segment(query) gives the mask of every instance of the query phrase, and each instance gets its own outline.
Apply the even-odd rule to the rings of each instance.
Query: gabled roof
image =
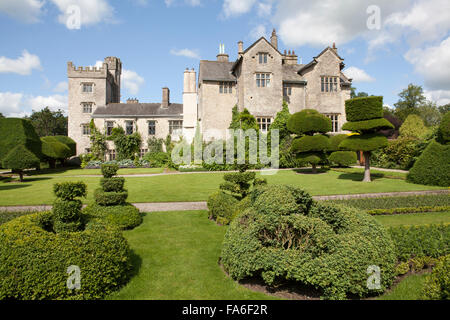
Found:
[[[345,86],[349,86],[352,84],[352,80],[354,79],[348,78],[342,71],[340,74],[341,84]]]
[[[282,78],[283,82],[290,83],[306,83],[305,79],[301,76],[298,73],[299,69],[300,69],[305,65],[301,65],[297,64],[291,65],[286,64],[282,66],[283,73]]]
[[[258,43],[263,40],[272,47],[275,51],[281,55],[283,55],[277,48],[273,46],[271,42],[266,39],[265,37],[262,37],[257,40],[242,53],[242,55],[244,55],[250,50]],[[231,71],[234,72],[235,69],[239,64],[242,60],[242,56],[238,58],[233,64]]]
[[[234,62],[224,62],[214,61],[200,60],[199,77],[199,82],[208,81],[236,81],[236,77],[231,74],[231,70]]]
[[[112,103],[107,105],[104,107],[98,107],[93,114],[93,118],[120,117],[168,117],[181,116],[183,112],[183,104],[170,104],[168,108],[162,108],[160,103]]]
[[[328,46],[328,47],[324,49],[320,54],[315,57],[313,57],[313,60],[309,63],[303,66],[298,72],[301,76],[302,74],[302,72],[318,63],[318,61],[317,59],[329,50],[339,59],[341,60],[341,69],[343,69],[344,65],[343,63],[344,59],[337,54],[336,50]]]

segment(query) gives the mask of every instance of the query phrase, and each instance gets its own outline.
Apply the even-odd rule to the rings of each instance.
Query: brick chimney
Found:
[[[160,105],[164,108],[168,108],[170,104],[170,92],[169,88],[165,87],[163,88],[162,89],[162,105]]]

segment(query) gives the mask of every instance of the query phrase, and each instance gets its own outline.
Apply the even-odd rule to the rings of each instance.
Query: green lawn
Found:
[[[443,223],[450,224],[450,211],[445,212],[425,213],[393,215],[375,216],[375,219],[387,226],[412,225],[438,224]]]
[[[129,191],[130,196],[128,200],[135,203],[144,202],[171,202],[194,201],[205,201],[211,193],[215,192],[223,181],[223,173],[194,173],[190,174],[163,175],[143,177],[126,177],[126,187]],[[362,183],[362,171],[358,173],[347,173],[332,171],[316,175],[308,174],[300,174],[293,171],[280,171],[274,175],[265,176],[270,184],[288,184],[304,188],[313,195],[353,194],[362,193],[396,192],[403,191],[430,190],[443,189],[438,187],[412,184],[400,179],[376,178],[372,183]],[[93,190],[99,186],[100,177],[84,177],[80,178],[61,176],[40,175],[26,178],[26,183],[12,183],[7,179],[0,180],[0,206],[51,204],[54,199],[52,192],[53,184],[57,182],[83,180],[88,186],[88,197],[85,202],[92,201]]]
[[[31,176],[73,176],[96,175],[101,175],[101,169],[89,169],[67,168],[59,168],[55,169],[45,169],[38,171],[30,171],[27,173]],[[151,174],[161,173],[165,170],[162,168],[123,168],[118,171],[118,175],[128,175]]]
[[[272,298],[261,293],[253,292],[241,286],[226,276],[218,264],[222,241],[226,228],[217,226],[214,222],[207,219],[207,213],[203,211],[188,212],[152,213],[147,214],[142,225],[131,231],[124,232],[134,253],[139,257],[134,259],[138,267],[137,273],[125,287],[110,297],[110,299],[150,299],[154,300],[165,299],[177,300],[184,299],[194,300],[203,299],[207,300],[268,299]]]
[[[424,286],[426,278],[428,277],[428,274],[414,275],[415,274],[408,276],[404,279],[396,286],[392,290],[377,298],[379,300],[421,300],[423,286]]]

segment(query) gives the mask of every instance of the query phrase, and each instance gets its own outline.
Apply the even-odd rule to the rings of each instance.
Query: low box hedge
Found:
[[[106,192],[102,190],[104,189],[99,188],[94,191],[94,196],[95,202],[99,205],[104,206],[108,206],[121,205],[125,203],[128,197],[128,192],[125,190],[121,192]]]

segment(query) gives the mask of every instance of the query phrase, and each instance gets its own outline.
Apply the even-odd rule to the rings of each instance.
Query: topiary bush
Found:
[[[142,215],[137,208],[131,204],[127,203],[123,205],[113,206],[107,207],[96,204],[92,204],[83,209],[83,213],[91,218],[103,220],[104,221],[119,228],[121,230],[129,230],[133,229],[141,224],[143,220]]]
[[[344,299],[351,296],[361,297],[382,292],[390,286],[395,275],[396,254],[394,245],[387,230],[369,215],[348,207],[328,206],[313,202],[310,195],[301,189],[285,186],[268,186],[254,190],[249,207],[238,215],[231,223],[224,238],[221,256],[221,261],[225,270],[233,279],[238,280],[251,277],[260,277],[267,285],[277,285],[287,281],[295,281],[301,286],[310,286],[319,290],[323,298],[332,299]],[[367,285],[368,277],[368,266],[379,266],[381,273],[380,289],[369,290]]]
[[[450,112],[447,112],[443,117],[440,124],[438,131],[437,138],[440,143],[444,144],[448,144],[450,141]]]
[[[401,137],[408,138],[413,138],[417,139],[424,138],[428,133],[429,129],[425,126],[424,122],[420,116],[415,114],[410,114],[405,120],[399,130],[400,134]]]
[[[23,182],[23,175],[24,169],[39,167],[40,163],[39,157],[38,159],[35,154],[29,151],[24,145],[20,144],[15,147],[3,158],[2,165],[3,168],[11,169],[13,173],[17,173],[21,182]]]
[[[380,118],[383,118],[383,108],[380,109],[380,105],[383,106],[383,97],[379,96],[372,96],[370,97],[364,97],[351,99],[346,101],[346,106],[345,106],[347,121],[353,122],[362,121]]]
[[[218,191],[209,196],[207,201],[207,205],[209,210],[210,219],[214,220],[219,224],[224,225],[228,225],[232,221],[234,212],[239,202],[236,198],[229,194],[225,193],[222,191]]]
[[[445,256],[440,258],[436,265],[433,269],[432,273],[427,279],[424,286],[423,293],[423,299],[428,300],[450,300],[450,255]]]
[[[341,167],[348,167],[357,163],[357,155],[355,152],[351,151],[334,151],[328,158],[328,159],[331,163]]]
[[[70,153],[69,157],[77,155],[76,154],[76,143],[74,140],[67,136],[54,136],[54,140],[55,139],[61,143],[62,143],[68,147],[69,147],[70,151]]]
[[[267,184],[267,180],[258,178],[256,178],[256,172],[237,172],[235,173],[226,173],[223,177],[225,182],[220,185],[220,189],[225,192],[233,196],[238,200],[245,198],[249,194],[251,186],[255,187],[261,185]]]
[[[116,175],[119,169],[119,166],[116,164],[102,164],[101,167],[101,171],[104,178],[111,178]]]
[[[104,206],[108,206],[123,205],[126,201],[128,197],[128,191],[124,190],[120,192],[106,192],[101,189],[96,189],[94,192],[94,196],[95,202],[99,205]]]
[[[94,198],[96,203],[101,206],[110,206],[121,205],[125,204],[128,197],[128,192],[124,188],[125,179],[113,176],[116,175],[119,168],[117,164],[101,164],[101,170],[104,177],[101,181],[101,188],[94,190]]]
[[[57,198],[54,202],[52,211],[54,220],[53,225],[53,229],[56,233],[67,232],[73,232],[80,231],[83,227],[81,216],[82,202],[74,198],[82,197],[86,197],[87,193],[87,187],[85,183],[81,182],[66,182],[64,183],[58,183],[54,184],[54,192]]]
[[[407,175],[407,180],[414,183],[428,185],[432,185],[446,187],[450,187],[450,145],[443,145],[434,140],[428,145],[428,146],[417,160]]]
[[[84,231],[80,232],[56,234],[45,229],[51,224],[52,212],[45,212],[20,217],[0,226],[0,300],[18,299],[23,300],[58,299],[102,299],[126,283],[129,279],[131,267],[129,247],[121,232],[116,228],[108,224],[97,222],[89,222]],[[79,266],[81,273],[81,285],[79,289],[70,290],[67,285],[69,277],[68,270],[69,266]]]
[[[106,192],[120,192],[124,189],[125,179],[123,178],[117,177],[114,177],[110,178],[101,178],[100,182],[102,189]]]

